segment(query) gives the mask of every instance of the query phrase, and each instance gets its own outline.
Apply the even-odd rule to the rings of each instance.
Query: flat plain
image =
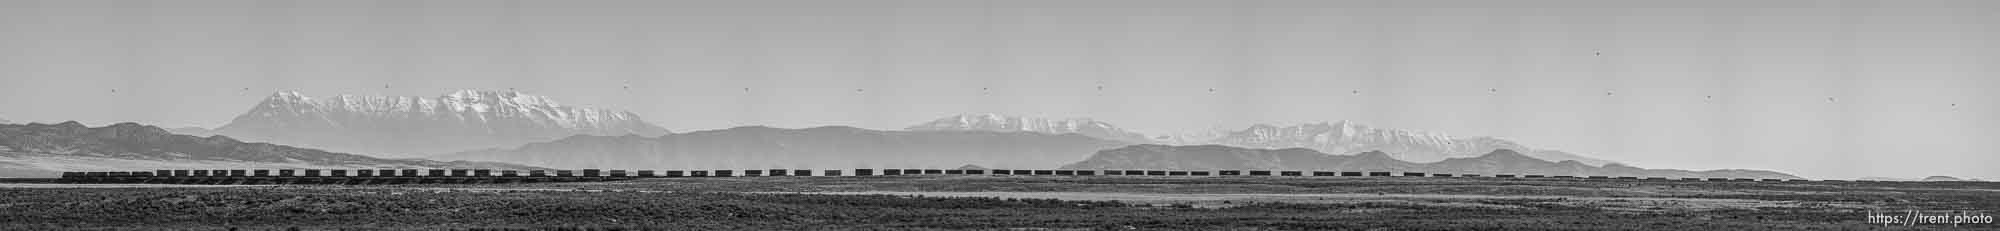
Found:
[[[1953,212],[1993,215],[2000,210],[2000,183],[1976,182],[1724,182],[1645,180],[1385,177],[1310,177],[942,176],[665,178],[583,183],[233,186],[0,184],[0,230],[50,229],[133,230],[175,229],[438,230],[524,229],[621,230],[667,229],[840,230],[846,229],[1205,230],[1759,230],[1780,229],[1867,230],[1943,229],[2000,230],[1997,224],[1922,224],[1911,226],[1866,223],[1868,213]]]

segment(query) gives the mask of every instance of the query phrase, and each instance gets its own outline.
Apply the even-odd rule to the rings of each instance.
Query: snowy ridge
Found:
[[[239,138],[348,152],[405,157],[487,148],[508,147],[578,135],[618,136],[623,135],[657,136],[667,134],[667,130],[645,122],[637,114],[630,112],[566,106],[550,98],[513,91],[461,90],[435,97],[371,96],[344,95],[316,98],[294,91],[277,92],[229,124],[217,129],[217,133]]]
[[[1289,148],[1307,148],[1329,153],[1354,153],[1383,150],[1399,160],[1418,162],[1428,162],[1441,161],[1448,158],[1471,157],[1498,150],[1523,150],[1527,156],[1554,161],[1573,160],[1592,165],[1603,165],[1611,162],[1558,151],[1533,149],[1511,141],[1489,137],[1454,137],[1449,134],[1411,130],[1383,129],[1358,124],[1343,120],[1339,122],[1304,124],[1281,127],[1263,124],[1254,125],[1246,129],[1233,132],[1219,138],[1195,144],[1215,144],[1254,148],[1276,149]]]
[[[1075,118],[1057,119],[1003,115],[988,113],[982,114],[963,114],[942,118],[925,123],[907,127],[906,130],[915,131],[985,131],[1008,132],[1031,132],[1049,134],[1068,134],[1073,133],[1103,139],[1135,143],[1147,143],[1151,141],[1143,135],[1129,131],[1107,123],[1086,118]]]
[[[489,121],[509,119],[519,119],[552,126],[589,132],[596,135],[618,135],[648,132],[635,129],[620,131],[619,123],[638,121],[640,117],[633,113],[598,109],[568,107],[544,96],[531,95],[509,91],[486,91],[462,90],[434,98],[341,95],[324,99],[315,99],[294,91],[277,92],[260,106],[262,116],[303,115],[312,114],[347,114],[366,117],[455,117],[467,121]]]

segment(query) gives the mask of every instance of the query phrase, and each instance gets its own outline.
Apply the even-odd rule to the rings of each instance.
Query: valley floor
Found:
[[[1140,229],[1264,229],[1297,230],[1386,229],[1397,230],[1652,230],[1879,229],[2000,229],[1998,224],[1918,224],[1914,226],[1867,224],[1870,212],[1901,215],[1908,211],[2000,215],[2000,183],[1968,182],[1715,182],[1542,179],[1355,177],[1225,177],[1199,178],[1001,176],[957,176],[669,178],[609,182],[459,185],[305,185],[265,186],[98,185],[0,184],[0,225],[0,229],[344,229],[363,230],[633,228],[696,229]]]

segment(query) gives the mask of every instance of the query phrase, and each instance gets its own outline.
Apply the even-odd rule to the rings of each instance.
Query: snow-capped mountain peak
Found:
[[[1074,133],[1103,139],[1136,143],[1145,143],[1149,141],[1144,135],[1128,131],[1108,123],[1087,118],[1069,118],[1059,119],[1013,116],[990,113],[977,113],[955,115],[908,127],[905,130],[918,131],[987,131],[1010,132],[1031,132],[1051,134],[1063,134]]]
[[[1200,144],[1217,144],[1243,147],[1272,149],[1302,147],[1329,153],[1354,153],[1374,151],[1383,151],[1401,160],[1417,162],[1431,162],[1457,157],[1470,157],[1500,149],[1521,150],[1529,155],[1548,160],[1574,160],[1594,165],[1599,165],[1611,162],[1552,150],[1538,150],[1522,146],[1514,142],[1490,137],[1456,137],[1443,133],[1414,130],[1382,129],[1343,120],[1335,122],[1323,122],[1284,126],[1257,124],[1207,141]]]
[[[433,97],[341,95],[315,98],[296,91],[276,92],[252,109],[219,129],[218,133],[248,140],[265,141],[346,152],[400,156],[442,153],[484,148],[504,147],[577,135],[595,135],[612,136],[633,134],[648,136],[665,135],[666,130],[643,121],[637,114],[629,112],[566,106],[548,97],[513,91],[461,90]]]

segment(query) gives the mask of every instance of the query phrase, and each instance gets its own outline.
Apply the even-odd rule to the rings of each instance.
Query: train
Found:
[[[216,184],[239,185],[326,184],[471,184],[496,183],[587,182],[658,178],[711,177],[857,177],[925,175],[1010,175],[1087,177],[1094,176],[1198,177],[1390,177],[1527,178],[1642,181],[1719,181],[1742,182],[1785,182],[1808,181],[1801,179],[1699,178],[1678,178],[1623,176],[1582,176],[1503,174],[1453,174],[1416,172],[1354,171],[1214,170],[1127,170],[1017,169],[851,169],[823,170],[801,169],[697,170],[607,170],[601,169],[545,170],[443,169],[208,169],[204,170],[168,170],[109,172],[63,172],[56,183],[103,184]]]

